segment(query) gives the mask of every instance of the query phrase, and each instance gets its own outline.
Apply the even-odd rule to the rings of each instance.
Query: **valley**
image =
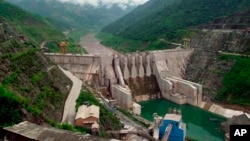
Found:
[[[105,85],[109,86],[114,83],[109,90],[107,89],[108,93],[102,93],[107,96],[104,100],[105,105],[110,105],[105,100],[107,97],[108,101],[115,100],[117,104],[125,108],[130,109],[131,105],[131,101],[137,102],[138,98],[142,96],[147,98],[142,98],[139,102],[151,99],[160,98],[164,97],[165,98],[178,103],[174,98],[168,97],[169,92],[168,88],[163,89],[168,86],[160,86],[163,85],[167,85],[159,81],[159,77],[156,72],[153,67],[157,67],[155,68],[158,69],[164,70],[163,63],[160,63],[161,57],[165,58],[160,54],[166,52],[166,53],[171,52],[172,57],[170,58],[166,57],[167,62],[168,62],[167,66],[170,65],[167,75],[162,72],[161,77],[166,77],[167,81],[168,80],[174,81],[171,79],[182,80],[178,79],[172,76],[182,77],[182,71],[181,69],[185,70],[185,64],[181,64],[179,61],[183,60],[181,53],[187,51],[192,51],[192,49],[186,49],[176,48],[178,49],[169,50],[153,51],[152,53],[148,52],[139,52],[128,54],[116,54],[120,61],[119,67],[122,73],[120,77],[118,72],[113,65],[112,60],[116,61],[116,57],[113,58],[114,55],[106,54],[97,54],[81,55],[73,55],[67,54],[65,55],[46,54],[50,59],[66,68],[84,81],[88,82],[91,86],[98,90],[98,87]],[[197,105],[191,102],[190,104],[198,107],[209,111],[220,115],[229,118],[233,116],[242,114],[243,112],[236,108],[236,110],[227,109],[208,100],[200,100],[205,97],[200,97]],[[97,39],[93,36],[87,35],[87,42],[88,48],[91,48],[93,50],[100,50],[100,48],[108,49],[104,45],[97,46]],[[159,59],[151,62],[159,62],[159,66],[150,65],[147,70],[150,61],[146,59],[141,62],[139,58],[154,58],[153,55],[155,53],[155,57]],[[221,124],[217,124],[215,128],[218,128],[218,132],[221,132],[219,138],[216,139],[220,140],[222,139],[223,131],[219,130]],[[147,87],[152,87],[153,83],[154,87],[158,87],[158,91],[148,89]],[[152,76],[156,77],[156,81],[153,81],[147,78],[147,76]],[[142,82],[146,80],[147,81],[152,81],[150,85],[145,87],[145,83]],[[133,96],[125,98],[123,92],[127,93]],[[184,93],[179,90],[185,97],[185,95],[189,97],[185,91],[191,91],[185,89]],[[80,71],[75,71],[81,69],[83,64],[87,69]],[[132,129],[134,125],[126,122]],[[192,106],[190,106],[190,109],[186,111],[184,107],[185,112],[192,110]],[[128,84],[129,88],[121,88]],[[124,105],[122,101],[124,101],[130,103]],[[192,130],[188,130],[189,134],[192,134]],[[146,72],[140,70],[141,66]],[[190,136],[194,138],[200,138],[197,136]],[[243,111],[247,112],[248,111],[245,107]],[[205,119],[208,117],[199,115]],[[108,96],[111,91],[112,97]],[[166,112],[167,108],[161,109]],[[99,71],[90,71],[93,70],[99,69]],[[170,54],[166,54],[165,56],[169,56]],[[185,119],[187,123],[190,121]],[[123,97],[122,100],[118,97]],[[133,62],[124,61],[129,60]],[[175,60],[178,62],[171,62]],[[81,60],[80,62],[75,60]],[[151,66],[153,70],[151,72]],[[111,73],[114,76],[110,76]],[[121,87],[117,86],[121,84]],[[174,86],[178,88],[180,86]],[[211,130],[207,132],[213,132]],[[124,81],[120,79],[124,79]],[[133,64],[130,66],[128,65]],[[123,91],[126,90],[127,92]]]
[[[240,124],[250,124],[250,99],[249,95],[250,79],[250,60],[249,56],[250,46],[250,32],[249,1],[245,0],[239,1],[233,0],[227,1],[169,0],[149,0],[142,4],[135,0],[124,3],[116,2],[110,5],[104,2],[83,4],[70,2],[37,0],[0,0],[0,100],[2,104],[0,111],[0,140],[50,140],[56,140],[60,137],[64,137],[62,141],[72,138],[77,141],[88,140],[114,140],[159,141],[176,140],[180,141],[209,140],[230,140],[229,133],[229,125]]]
[[[98,55],[112,55],[113,53],[113,51],[112,51],[101,44],[100,45],[100,41],[96,38],[94,33],[90,34],[87,34],[87,35],[80,38],[80,42],[79,43],[82,47],[86,49],[86,50],[89,54]]]

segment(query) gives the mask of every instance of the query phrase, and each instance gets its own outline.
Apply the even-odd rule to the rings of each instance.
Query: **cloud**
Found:
[[[127,5],[132,6],[136,6],[144,3],[148,1],[149,0],[58,0],[56,1],[64,2],[68,2],[76,4],[84,5],[87,4],[92,5],[97,7],[98,6],[107,6],[107,7],[111,5],[116,4],[120,6],[121,7],[125,7]]]

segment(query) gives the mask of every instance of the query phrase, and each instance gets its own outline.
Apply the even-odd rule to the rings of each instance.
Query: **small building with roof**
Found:
[[[95,105],[88,106],[86,105],[81,105],[78,109],[75,119],[75,124],[76,126],[80,126],[83,127],[88,128],[95,132],[95,131],[99,131],[99,119],[100,111],[100,107],[99,107]]]
[[[163,141],[185,141],[186,133],[186,124],[182,122],[182,118],[181,111],[176,109],[172,110],[172,107],[167,114],[165,114],[164,118],[163,118],[156,113],[155,112],[153,116],[154,118],[154,122],[150,125],[149,130],[150,135],[152,135],[155,139]]]
[[[174,113],[167,113],[164,118],[161,125],[159,127],[159,135],[160,139],[164,140],[164,138],[169,138],[166,140],[173,141],[183,141],[185,140],[186,132],[186,128],[185,124],[182,123],[182,115]]]
[[[102,138],[96,137],[88,134],[82,135],[84,134],[80,133],[64,130],[59,129],[50,127],[46,127],[28,122],[29,121],[26,121],[22,122],[13,126],[3,128],[1,132],[0,130],[0,133],[4,135],[4,140],[9,141],[87,141],[100,141],[107,140]],[[1,137],[0,139],[1,141]]]

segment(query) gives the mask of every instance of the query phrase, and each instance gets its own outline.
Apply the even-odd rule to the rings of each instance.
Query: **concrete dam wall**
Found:
[[[108,55],[82,55],[62,54],[46,53],[47,56],[53,61],[72,72],[76,76],[84,81],[88,81],[97,86],[102,86],[109,87],[113,98],[114,98],[119,105],[125,108],[132,108],[132,103],[153,98],[158,98],[162,97],[177,103],[182,104],[188,103],[196,106],[200,104],[202,97],[202,86],[198,84],[184,80],[182,78],[184,72],[189,58],[193,51],[192,49],[182,49],[177,49],[165,50],[159,51],[139,52],[126,54]]]
[[[96,75],[100,69],[101,65],[101,58],[100,56],[88,55],[78,55],[68,54],[50,53],[45,53],[46,56],[50,58],[50,60],[51,60],[58,64],[65,69],[69,70],[71,72],[76,76],[82,80],[85,81],[89,81],[93,79]]]

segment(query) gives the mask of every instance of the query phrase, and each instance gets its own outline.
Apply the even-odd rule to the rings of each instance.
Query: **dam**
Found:
[[[87,54],[83,55],[77,54],[43,53],[49,58],[63,68],[70,71],[76,76],[96,89],[105,88],[108,94],[108,98],[113,101],[119,106],[132,112],[137,115],[140,115],[144,118],[152,121],[152,114],[156,112],[161,116],[166,113],[167,107],[173,107],[181,109],[183,114],[183,120],[187,125],[187,136],[200,140],[204,139],[204,136],[199,135],[204,134],[206,139],[217,140],[223,140],[224,134],[220,129],[219,123],[225,120],[222,116],[229,118],[233,116],[242,114],[242,111],[234,111],[229,109],[225,109],[220,106],[202,101],[202,85],[197,83],[191,82],[183,79],[185,70],[190,57],[195,49],[189,48],[182,48],[178,47],[174,49],[154,51],[127,53],[112,53],[103,51],[101,54],[97,53]],[[209,121],[209,118],[218,119],[218,122],[213,122]],[[220,114],[221,116],[213,114],[212,113]]]
[[[107,87],[113,98],[120,107],[127,109],[132,109],[134,104],[140,101],[156,98],[164,98],[169,100],[178,104],[185,104],[187,103],[194,106],[199,106],[202,102],[202,85],[182,79],[182,76],[189,58],[193,51],[193,49],[187,49],[177,48],[175,49],[143,52],[139,52],[124,54],[99,54],[95,55],[91,54],[88,55],[70,54],[44,53],[50,59],[64,68],[72,72],[75,76],[97,88],[100,87]]]

